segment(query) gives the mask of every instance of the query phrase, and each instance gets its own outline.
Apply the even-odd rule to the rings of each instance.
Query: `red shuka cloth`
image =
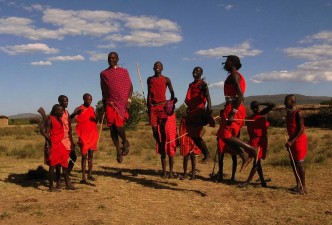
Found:
[[[51,124],[50,134],[50,138],[52,145],[50,149],[49,158],[45,161],[47,161],[49,166],[54,166],[60,164],[67,169],[68,165],[67,156],[67,151],[65,146],[63,145],[62,140],[64,136],[64,131],[63,127],[62,122],[57,119],[57,118],[53,116],[48,116],[51,120],[52,126]]]
[[[261,151],[259,153],[258,159],[265,159],[266,157],[268,142],[267,133],[267,129],[269,125],[269,123],[267,120],[265,115],[254,114],[247,119],[252,119],[255,121],[250,121],[246,122],[248,134],[250,139],[249,144],[254,147],[261,147]]]
[[[78,141],[78,145],[80,146],[82,154],[86,154],[88,150],[97,150],[98,132],[98,128],[97,128],[95,112],[94,113],[94,108],[90,106],[87,108],[83,105],[80,106],[83,111],[76,117],[77,123],[76,128],[76,132],[78,136],[79,140]]]
[[[307,137],[303,130],[303,133],[299,136],[291,147],[291,151],[294,159],[296,161],[303,161],[307,153],[307,148],[308,144],[307,141]],[[286,121],[288,134],[291,139],[294,137],[297,128],[296,119],[296,114],[301,110],[299,109],[294,110],[296,111],[291,112],[287,112]]]
[[[65,145],[66,149],[70,151],[71,149],[71,142],[69,136],[69,129],[70,131],[69,123],[70,125],[69,121],[70,117],[69,119],[69,114],[67,110],[65,109],[62,117],[61,118],[62,123],[64,128],[64,136],[62,142]]]
[[[231,76],[235,76],[234,75],[232,72],[231,74],[229,74],[224,83],[224,96],[230,96],[234,97],[238,96],[238,94],[236,88],[234,84],[230,82]],[[243,95],[244,95],[246,88],[246,83],[244,78],[242,74],[238,72],[237,72],[240,76],[240,87]]]
[[[186,125],[186,119],[184,118],[182,118],[180,122],[179,132],[180,140],[180,152],[181,156],[186,156],[191,152],[192,152],[197,155],[201,154],[201,150],[195,145],[192,139],[192,138],[187,135],[183,135],[186,134],[188,131]]]
[[[193,82],[190,84],[186,95],[185,102],[188,107],[189,110],[192,110],[198,108],[204,108],[207,100],[204,91],[204,87],[206,88],[207,85],[205,81],[201,80],[200,80],[196,82]]]
[[[149,93],[150,94],[149,97],[148,102],[152,104],[154,104],[161,103],[166,101],[166,88],[167,90],[166,82],[166,78],[162,75],[158,76],[155,76],[149,77],[147,81]]]
[[[111,104],[117,111],[121,118],[125,118],[127,110],[128,100],[131,88],[132,83],[127,69],[119,67],[113,68],[109,67],[109,68],[105,70],[100,73],[100,77],[101,87],[103,99],[106,104]]]
[[[174,114],[170,116],[168,116],[165,126],[166,139],[165,148],[166,154],[171,157],[174,157],[176,153],[177,141],[175,140],[177,137],[177,136],[176,117],[174,112]],[[156,153],[160,154],[159,149],[158,142],[156,145]],[[159,137],[160,138],[161,138],[160,135],[159,127],[158,125]],[[169,142],[171,143],[166,143]]]

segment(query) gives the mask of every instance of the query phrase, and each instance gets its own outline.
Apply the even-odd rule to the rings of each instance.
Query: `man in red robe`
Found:
[[[123,155],[127,155],[129,151],[129,143],[126,137],[125,128],[124,130],[125,121],[129,118],[128,109],[130,108],[131,98],[133,90],[132,83],[127,69],[119,67],[118,64],[119,59],[117,52],[111,52],[108,56],[109,67],[100,73],[100,80],[104,106],[107,124],[110,128],[110,134],[117,151],[117,160],[120,164],[123,159]],[[122,141],[122,147],[120,147],[119,140],[119,136]]]
[[[218,149],[222,155],[225,148],[228,143],[233,149],[236,154],[239,154],[242,159],[242,166],[240,171],[244,170],[251,160],[241,148],[246,149],[255,159],[257,161],[256,159],[259,149],[248,144],[238,138],[239,133],[242,126],[243,126],[246,115],[245,107],[243,104],[244,95],[246,87],[245,79],[239,71],[242,65],[238,56],[232,55],[228,55],[226,61],[224,64],[224,70],[228,71],[229,73],[224,83],[224,92],[226,104],[223,110],[220,115],[220,126],[217,134],[218,142]]]
[[[155,74],[147,79],[148,92],[147,97],[147,108],[149,116],[150,124],[152,128],[153,135],[157,143],[161,157],[162,171],[162,175],[165,179],[167,177],[166,170],[166,154],[165,147],[166,139],[165,126],[167,119],[167,115],[165,111],[166,99],[166,91],[168,87],[171,95],[171,100],[174,100],[174,105],[177,100],[174,96],[174,92],[170,78],[167,77],[161,74],[163,69],[163,66],[161,62],[157,61],[154,65],[153,69]]]
[[[194,80],[189,86],[186,96],[185,101],[187,108],[186,124],[188,131],[188,135],[194,142],[196,146],[200,149],[204,156],[201,163],[207,163],[210,159],[210,154],[205,142],[200,135],[202,131],[204,125],[208,124],[209,116],[210,118],[212,113],[211,106],[211,101],[208,86],[206,82],[202,79],[203,69],[200,67],[194,67],[192,74]]]
[[[307,138],[306,134],[304,133],[305,129],[303,116],[301,110],[296,107],[296,99],[295,95],[291,94],[286,96],[284,103],[287,110],[286,121],[288,135],[289,137],[285,145],[290,152],[290,156],[292,161],[294,160],[294,165],[292,162],[292,166],[297,185],[294,189],[295,193],[302,194],[306,194],[305,173],[304,160],[306,156],[308,147]]]
[[[79,182],[85,184],[87,183],[86,178],[86,162],[88,159],[88,174],[87,179],[94,181],[97,180],[92,176],[93,160],[93,155],[94,151],[97,151],[98,134],[97,123],[96,117],[94,109],[91,105],[92,101],[92,96],[87,93],[83,95],[83,99],[84,103],[80,106],[76,108],[71,116],[72,118],[76,116],[77,125],[76,126],[76,132],[79,138],[78,143],[80,147],[82,155],[82,159],[81,163],[82,169],[82,180]]]

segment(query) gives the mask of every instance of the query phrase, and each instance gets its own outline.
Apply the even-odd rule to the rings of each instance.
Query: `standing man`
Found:
[[[161,62],[157,61],[154,65],[153,69],[155,74],[147,79],[148,92],[147,97],[147,107],[149,116],[150,124],[152,128],[153,135],[157,143],[160,155],[161,155],[162,173],[162,177],[165,178],[167,177],[166,170],[166,154],[165,147],[166,139],[165,126],[167,119],[167,115],[165,111],[166,99],[166,91],[168,87],[171,95],[171,100],[173,100],[174,104],[178,101],[174,96],[174,91],[171,82],[169,78],[161,74],[163,69],[163,66]],[[159,132],[157,131],[159,126]]]
[[[211,106],[211,101],[208,86],[206,82],[202,79],[203,69],[200,67],[194,67],[192,74],[194,80],[189,86],[186,96],[185,101],[187,108],[186,124],[188,132],[188,136],[193,140],[196,146],[200,149],[204,156],[201,163],[207,163],[210,159],[210,154],[205,142],[201,137],[201,133],[204,125],[208,124],[208,120],[212,113]],[[204,108],[206,104],[206,109]]]
[[[61,94],[58,98],[58,102],[62,108],[63,110],[63,114],[61,118],[62,124],[63,124],[64,134],[62,141],[67,150],[67,157],[69,160],[67,172],[68,180],[70,182],[69,178],[72,170],[77,159],[77,157],[75,151],[75,143],[74,145],[72,134],[71,119],[67,110],[68,104],[69,101],[67,96]]]
[[[291,94],[285,97],[284,103],[287,110],[286,121],[287,129],[289,137],[285,145],[290,152],[290,157],[293,157],[292,161],[294,160],[294,166],[292,162],[292,167],[297,185],[294,189],[295,193],[302,194],[306,194],[305,175],[304,159],[306,158],[308,144],[307,141],[307,137],[303,130],[305,130],[304,123],[303,115],[300,109],[296,108],[296,99],[295,95]]]
[[[121,163],[123,159],[123,155],[127,155],[129,152],[129,143],[126,137],[125,128],[124,130],[125,121],[129,118],[128,109],[130,108],[131,98],[133,90],[132,83],[127,69],[119,67],[118,64],[119,58],[117,52],[109,52],[108,59],[109,67],[101,72],[100,75],[101,88],[105,113],[107,121],[107,124],[110,128],[110,134],[117,151],[117,162]],[[120,147],[119,140],[119,136],[122,141],[122,147]]]
[[[242,166],[240,171],[243,171],[250,162],[251,160],[242,148],[249,152],[249,155],[255,158],[255,164],[257,161],[257,157],[259,148],[253,147],[245,142],[238,138],[238,135],[242,126],[243,126],[246,115],[246,110],[243,104],[244,97],[243,97],[246,87],[245,79],[239,71],[242,65],[238,56],[232,55],[224,56],[228,58],[224,64],[224,69],[229,73],[224,83],[224,93],[226,102],[225,107],[220,115],[220,126],[217,134],[218,144],[218,148],[221,153],[225,148],[227,144],[231,145],[234,150],[236,154],[239,154],[242,160]]]

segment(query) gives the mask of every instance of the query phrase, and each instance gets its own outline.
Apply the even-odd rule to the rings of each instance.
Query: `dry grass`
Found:
[[[306,161],[308,194],[304,196],[293,195],[287,190],[295,185],[294,178],[291,170],[287,153],[283,146],[285,129],[273,128],[269,130],[269,147],[268,158],[263,163],[263,168],[266,178],[273,180],[268,183],[269,188],[261,188],[255,177],[253,183],[246,190],[226,183],[212,183],[209,178],[214,163],[197,165],[199,170],[198,179],[194,181],[173,179],[163,179],[159,177],[160,162],[159,158],[155,153],[155,146],[150,127],[140,123],[137,131],[128,132],[131,148],[130,154],[124,158],[124,162],[120,164],[116,163],[115,150],[111,142],[108,129],[103,131],[94,166],[94,173],[98,180],[90,185],[79,185],[80,175],[80,156],[72,174],[72,180],[78,189],[74,191],[63,190],[59,193],[51,193],[47,191],[47,180],[43,179],[29,179],[28,171],[35,170],[42,162],[42,150],[43,140],[41,136],[37,134],[35,127],[12,127],[5,130],[0,129],[0,200],[0,224],[138,224],[331,224],[332,214],[331,148],[332,140],[331,130],[313,129],[308,129],[307,133],[310,141],[309,153]],[[204,137],[210,150],[214,155],[216,147],[215,135],[217,128],[206,128]],[[225,177],[226,181],[230,178],[231,162],[230,156],[225,155]],[[175,161],[175,172],[182,173],[182,158],[176,154]],[[249,168],[243,173],[237,173],[237,181],[245,180],[249,172]],[[243,130],[241,138],[246,139],[248,134]],[[122,176],[117,174],[121,168]],[[134,175],[137,171],[139,176]]]

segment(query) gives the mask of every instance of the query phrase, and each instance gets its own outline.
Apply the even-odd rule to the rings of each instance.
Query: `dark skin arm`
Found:
[[[172,101],[175,97],[174,96],[174,92],[171,81],[168,77],[164,77],[166,78],[166,86],[167,86],[169,90],[171,95],[171,96]]]
[[[275,104],[270,102],[266,102],[264,103],[260,103],[257,105],[262,105],[267,106],[258,113],[261,115],[265,115],[269,113],[275,106]]]
[[[147,84],[148,90],[147,97],[146,108],[149,113],[150,110],[151,103],[150,100],[151,102],[150,91],[150,76],[147,80]]]
[[[207,102],[207,111],[209,112],[213,111],[211,109],[211,105],[212,105],[209,92],[208,86],[205,82],[204,85],[202,85],[199,87],[201,91],[202,90],[204,93],[205,98],[206,96]]]
[[[49,135],[51,127],[52,127],[51,119],[48,117],[45,122],[43,131],[41,132],[43,136],[44,136],[48,146],[51,146],[52,145],[51,140]]]
[[[285,145],[287,147],[291,147],[299,137],[304,131],[304,121],[303,116],[301,112],[302,111],[298,111],[296,114],[296,125],[297,129],[293,138],[289,138]]]

